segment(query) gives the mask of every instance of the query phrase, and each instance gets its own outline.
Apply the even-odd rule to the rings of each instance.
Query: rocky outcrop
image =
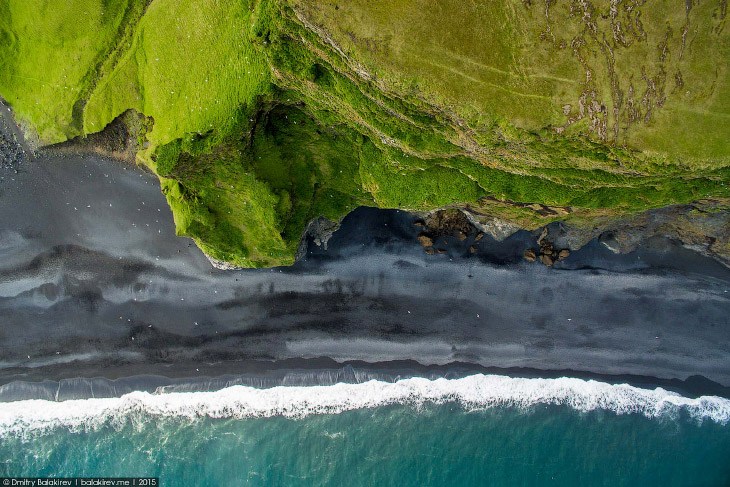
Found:
[[[620,218],[609,218],[578,222],[554,222],[533,231],[535,245],[523,251],[522,256],[526,262],[540,262],[549,267],[568,258],[571,254],[592,241],[596,240],[615,253],[628,253],[637,249],[639,245],[655,237],[667,238],[679,242],[686,247],[730,266],[730,200],[704,200],[688,205],[677,205],[648,211]],[[417,238],[428,254],[441,253],[446,245],[465,242],[470,254],[478,253],[478,243],[486,235],[497,241],[501,241],[522,229],[514,223],[497,218],[478,218],[468,209],[452,208],[429,213],[423,220],[416,222],[422,229]]]
[[[709,256],[718,257],[730,265],[730,201],[707,200],[688,205],[669,207],[650,211],[629,219],[622,225],[613,225],[603,237],[606,246],[622,253],[633,250],[639,244],[641,235],[654,236],[665,236],[678,240],[684,245]]]
[[[146,143],[145,136],[152,123],[152,119],[132,110],[127,110],[116,118],[101,131],[84,136],[80,136],[65,142],[49,146],[46,148],[57,152],[78,153],[93,153],[135,164],[137,152],[145,147]]]
[[[308,244],[310,240],[317,246],[322,246],[326,251],[328,241],[340,226],[340,222],[334,222],[324,217],[320,217],[311,221],[304,232],[298,249],[296,253],[295,259],[299,260],[305,256],[307,252]]]
[[[490,217],[481,219],[471,211],[468,209],[462,209],[463,213],[471,223],[475,227],[485,234],[489,235],[497,241],[501,241],[512,235],[521,229],[519,226],[506,220],[494,217]]]
[[[678,241],[683,245],[705,255],[719,260],[725,264],[730,266],[730,200],[702,200],[689,205],[673,205],[607,221],[593,221],[588,224],[553,223],[547,226],[548,232],[546,237],[556,247],[577,250],[596,237],[605,247],[616,253],[627,253],[633,251],[643,242],[653,237],[665,237]]]
[[[213,267],[220,270],[241,270],[245,268],[240,267],[227,262],[216,259],[204,253],[204,254]]]

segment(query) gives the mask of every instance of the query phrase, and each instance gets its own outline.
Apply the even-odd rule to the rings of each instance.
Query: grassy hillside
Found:
[[[204,133],[211,131],[229,133],[236,123],[236,111],[252,105],[257,97],[267,92],[269,84],[269,68],[261,52],[253,47],[249,34],[252,13],[237,0],[209,0],[197,1],[155,0],[150,4],[111,71],[99,80],[96,90],[90,96],[84,114],[84,131],[89,132],[99,130],[126,109],[132,108],[154,118],[155,124],[148,138],[154,147],[189,133]]]
[[[291,263],[305,226],[320,215],[336,221],[359,204],[425,210],[456,204],[535,226],[555,218],[589,219],[713,197],[730,197],[730,73],[730,46],[724,1],[648,4],[639,1],[618,3],[506,1],[347,0],[159,0],[36,2],[5,0],[0,5],[0,93],[46,144],[97,131],[126,110],[134,109],[155,120],[139,159],[159,174],[180,234],[192,236],[210,256],[244,266],[267,266]]]
[[[37,132],[41,140],[46,143],[60,142],[83,133],[82,122],[83,105],[93,91],[107,60],[125,36],[125,30],[134,25],[141,15],[144,5],[140,0],[125,0],[109,2],[101,0],[82,0],[64,2],[48,0],[3,0],[0,6],[0,94],[12,104],[22,121],[29,123]]]
[[[293,0],[296,18],[311,25],[361,67],[380,87],[402,93],[412,92],[434,104],[451,108],[476,128],[492,129],[502,121],[523,129],[537,132],[546,127],[573,134],[588,133],[594,141],[616,143],[655,153],[666,153],[694,160],[711,160],[719,165],[728,163],[727,127],[730,105],[730,37],[725,30],[726,1],[673,3],[532,1],[467,2],[460,0],[446,0],[435,3],[427,0],[353,0],[349,2]]]

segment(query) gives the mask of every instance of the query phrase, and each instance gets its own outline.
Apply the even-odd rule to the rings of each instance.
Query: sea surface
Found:
[[[730,478],[730,399],[709,396],[692,399],[658,388],[653,390],[580,379],[531,379],[479,374],[457,379],[407,379],[394,382],[373,381],[328,386],[256,388],[236,386],[213,392],[154,394],[137,392],[119,398],[91,399],[60,402],[20,401],[0,404],[0,476],[158,476],[162,485],[565,485],[728,485]]]
[[[164,486],[295,485],[611,485],[730,486],[730,268],[664,238],[643,242],[635,252],[618,256],[596,239],[551,269],[521,259],[538,235],[523,231],[504,239],[451,239],[444,254],[426,255],[417,240],[416,214],[363,208],[351,213],[325,246],[308,237],[306,256],[292,268],[239,271],[215,270],[191,241],[175,236],[174,222],[154,176],[105,158],[41,152],[0,173],[0,477],[153,476]]]

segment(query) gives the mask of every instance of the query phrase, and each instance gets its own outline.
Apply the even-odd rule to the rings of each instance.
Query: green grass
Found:
[[[251,106],[259,96],[269,89],[269,69],[263,57],[250,41],[251,13],[239,0],[215,0],[195,1],[157,0],[152,2],[137,27],[129,47],[111,73],[99,81],[98,87],[91,97],[85,111],[84,126],[87,132],[98,130],[126,109],[133,108],[155,119],[154,127],[148,137],[154,147],[189,133],[204,133],[210,130],[223,134],[229,133],[236,123],[240,107]]]
[[[291,264],[306,224],[320,215],[337,221],[358,205],[421,210],[467,204],[486,215],[501,216],[531,228],[560,217],[582,222],[705,198],[730,198],[730,143],[726,137],[730,112],[730,39],[721,2],[636,6],[620,3],[615,17],[602,5],[584,12],[576,2],[494,2],[403,0],[321,0],[193,0],[26,2],[12,0],[0,3],[0,92],[45,144],[100,130],[121,113],[133,108],[154,120],[138,158],[158,173],[175,218],[178,233],[192,237],[209,256],[247,267]],[[570,208],[570,214],[540,215],[528,203]]]
[[[641,6],[619,5],[613,20],[607,3],[590,7],[586,15],[578,5],[563,1],[552,2],[547,10],[544,2],[467,2],[460,0],[445,0],[435,4],[427,0],[353,0],[348,2],[291,0],[302,18],[326,32],[349,58],[373,76],[381,88],[404,94],[411,93],[434,104],[452,108],[476,129],[492,130],[504,120],[518,130],[535,131],[547,127],[565,126],[569,119],[578,117],[580,95],[595,93],[596,103],[606,105],[606,113],[597,118],[607,121],[605,137],[580,122],[578,131],[596,140],[629,145],[637,149],[670,157],[675,162],[705,163],[723,167],[730,163],[730,142],[726,136],[730,104],[730,41],[722,2],[701,2],[687,12],[684,4],[663,3]],[[614,37],[613,25],[620,25],[619,35]],[[676,76],[681,74],[682,88],[677,87]],[[567,115],[562,112],[565,105],[570,105]],[[687,36],[682,35],[687,22]]]
[[[98,67],[113,49],[123,27],[123,20],[132,21],[130,13],[140,10],[140,2],[129,0],[109,2],[101,0],[46,1],[6,0],[0,4],[0,94],[11,103],[22,120],[33,127],[43,143],[55,143],[82,134],[82,128],[74,111],[95,81]]]
[[[291,264],[304,229],[310,220],[321,215],[336,221],[361,204],[375,204],[369,194],[363,190],[359,172],[360,159],[357,151],[353,151],[355,132],[323,127],[306,113],[295,107],[276,106],[264,112],[255,122],[242,121],[240,128],[246,127],[252,134],[249,140],[231,137],[210,147],[212,135],[176,141],[159,148],[155,155],[157,169],[164,178],[163,188],[175,215],[178,232],[196,238],[209,255],[245,267],[256,267]]]

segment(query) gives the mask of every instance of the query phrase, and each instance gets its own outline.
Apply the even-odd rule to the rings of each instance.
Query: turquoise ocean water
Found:
[[[413,381],[403,387],[374,382],[360,385],[258,390],[242,387],[211,393],[160,395],[135,394],[128,398],[57,403],[36,401],[0,404],[0,476],[159,476],[162,485],[420,485],[730,485],[730,401],[718,398],[688,400],[662,390],[652,391],[571,379],[498,379],[481,376],[460,381]]]

